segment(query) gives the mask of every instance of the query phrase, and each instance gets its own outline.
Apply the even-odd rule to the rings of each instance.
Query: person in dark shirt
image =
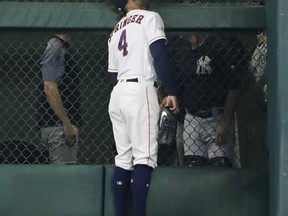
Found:
[[[67,33],[61,33],[54,36],[48,41],[47,46],[42,58],[41,65],[42,78],[41,93],[39,100],[39,106],[38,110],[39,118],[38,125],[41,129],[42,140],[49,150],[50,162],[53,164],[77,164],[78,134],[78,130],[81,121],[80,108],[79,76],[79,67],[74,60],[74,53],[72,47],[70,46],[71,40],[71,34]]]
[[[180,92],[179,100],[185,111],[183,136],[184,146],[184,165],[191,166],[197,165],[226,166],[232,166],[231,158],[232,159],[235,140],[234,119],[234,113],[239,94],[241,66],[243,58],[237,58],[237,52],[229,42],[229,40],[225,41],[219,37],[213,36],[209,36],[203,33],[185,35],[181,37],[178,43],[177,48],[173,50],[174,59],[178,69]]]

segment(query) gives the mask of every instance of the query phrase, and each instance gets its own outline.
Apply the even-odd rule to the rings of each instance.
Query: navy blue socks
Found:
[[[128,203],[131,196],[130,197],[131,190],[130,188],[131,184],[131,175],[132,171],[123,169],[119,167],[116,167],[114,171],[113,182],[114,203],[115,207],[115,215],[118,216],[127,216],[128,214]]]
[[[135,165],[134,170],[132,171],[128,170],[118,167],[116,167],[114,171],[113,182],[113,187],[115,210],[115,216],[126,216],[130,215],[128,212],[129,207],[129,203],[131,199],[131,190],[132,188],[133,210],[133,216],[146,216],[146,212],[148,192],[150,187],[151,177],[152,171],[154,169],[146,165]]]
[[[133,216],[146,216],[146,212],[147,198],[151,180],[151,176],[153,169],[153,168],[146,165],[135,165],[132,176],[131,187],[132,187],[133,207]]]

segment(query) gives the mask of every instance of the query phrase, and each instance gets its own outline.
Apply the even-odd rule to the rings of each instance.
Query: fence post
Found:
[[[288,115],[287,111],[288,107],[288,90],[287,86],[288,80],[288,75],[287,71],[288,65],[288,56],[287,52],[288,48],[288,25],[287,27],[288,16],[287,12],[288,8],[288,4],[287,0],[277,0],[273,1],[267,1],[266,11],[267,15],[268,45],[268,107],[268,115],[270,154],[270,216],[283,216],[288,215],[288,210],[287,206],[288,198],[288,189],[287,185],[288,179],[288,164],[287,160],[288,148]]]

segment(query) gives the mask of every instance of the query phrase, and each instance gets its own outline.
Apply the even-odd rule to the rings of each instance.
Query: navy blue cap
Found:
[[[127,5],[128,0],[110,0],[110,1],[117,9],[121,11],[126,12],[125,9],[126,3]]]

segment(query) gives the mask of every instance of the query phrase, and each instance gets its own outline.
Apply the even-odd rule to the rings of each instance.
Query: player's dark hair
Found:
[[[266,31],[264,29],[260,29],[256,31],[256,33],[257,35],[262,33],[266,35]]]
[[[128,0],[109,0],[109,2],[115,6],[117,10],[125,12],[125,7],[127,4]]]

